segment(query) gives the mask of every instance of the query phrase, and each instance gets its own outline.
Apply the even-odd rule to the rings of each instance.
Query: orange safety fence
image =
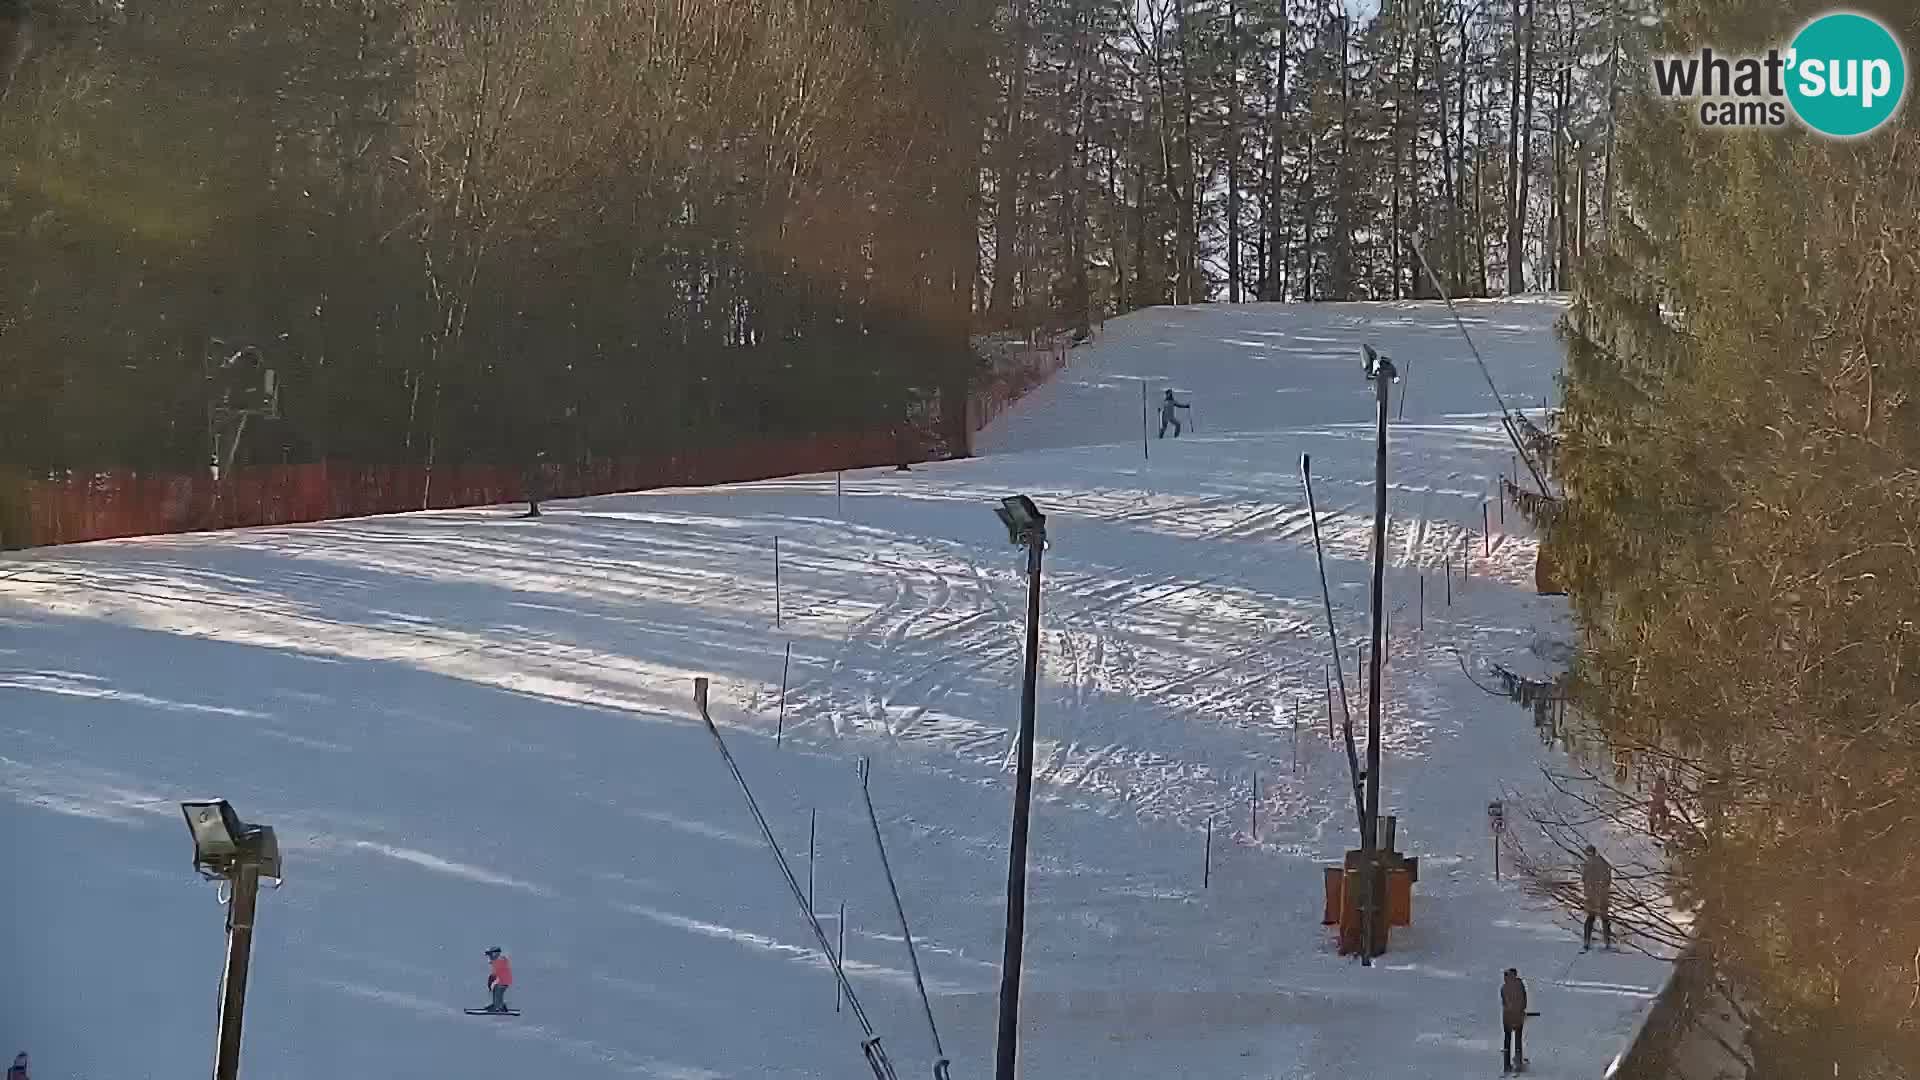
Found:
[[[324,461],[316,464],[241,467],[216,483],[211,473],[175,474],[129,470],[34,472],[17,469],[0,471],[0,547],[18,548],[203,530],[278,525],[402,512],[524,502],[527,471],[518,465],[368,466]],[[543,498],[554,499],[683,486],[702,486],[924,461],[926,438],[908,429],[764,442],[638,459],[602,460],[580,465],[549,465],[541,467]]]
[[[993,372],[978,384],[969,401],[969,422],[972,431],[980,431],[1032,391],[1045,383],[1067,366],[1070,349],[1069,337],[1061,332],[1043,336],[1006,355]]]

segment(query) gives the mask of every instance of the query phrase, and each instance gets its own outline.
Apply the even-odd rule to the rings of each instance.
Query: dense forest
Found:
[[[8,79],[0,133],[0,462],[39,466],[197,467],[207,462],[207,368],[244,342],[279,376],[283,418],[250,436],[240,461],[573,461],[767,435],[874,430],[932,411],[952,433],[987,330],[1082,332],[1103,317],[1161,303],[1433,296],[1420,251],[1449,291],[1470,296],[1560,285],[1610,209],[1614,103],[1638,37],[1630,8],[1591,0],[1397,0],[1348,8],[1333,0],[487,0],[194,0],[0,0]]]
[[[584,459],[763,435],[874,430],[967,378],[975,133],[986,102],[964,73],[980,70],[987,12],[947,0],[586,4],[548,0],[212,0],[166,4],[129,0],[33,0],[30,47],[12,75],[0,128],[0,460],[33,465],[202,466],[207,460],[205,368],[236,343],[252,343],[280,376],[283,421],[250,442],[253,459],[410,463]]]
[[[1612,237],[1578,265],[1565,410],[1551,452],[1567,498],[1548,512],[1584,634],[1574,694],[1613,747],[1672,777],[1674,887],[1697,916],[1696,932],[1753,1022],[1754,1076],[1886,1078],[1920,1076],[1920,721],[1920,626],[1920,422],[1915,418],[1920,311],[1920,143],[1902,122],[1861,140],[1831,141],[1800,130],[1736,132],[1700,127],[1688,111],[1639,92],[1621,95]],[[1662,53],[1782,43],[1825,4],[1680,0],[1649,43]],[[1909,4],[1864,4],[1902,38],[1920,41],[1920,17]]]

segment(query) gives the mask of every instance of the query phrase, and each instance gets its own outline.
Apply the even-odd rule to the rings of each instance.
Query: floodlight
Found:
[[[1035,538],[1044,539],[1045,529],[1045,516],[1027,495],[1005,497],[994,511],[1008,530],[1010,543],[1017,545],[1032,543]]]
[[[280,881],[282,874],[279,847],[273,828],[245,823],[225,799],[182,801],[181,806],[195,845],[194,867],[205,876],[226,883],[222,888],[223,903],[228,906],[226,964],[222,982],[214,1079],[237,1080],[245,1000],[259,880],[264,876]]]
[[[182,802],[181,806],[195,844],[194,862],[196,867],[218,867],[231,862],[241,854],[247,828],[227,801],[223,799]]]
[[[1398,382],[1397,371],[1390,358],[1377,353],[1375,349],[1369,345],[1363,345],[1364,356],[1363,369],[1367,378],[1371,381],[1383,375],[1388,382]]]
[[[245,823],[225,799],[182,801],[182,810],[195,843],[194,866],[205,876],[230,879],[237,864],[244,862],[257,868],[260,875],[278,880],[282,877],[281,858],[273,828]]]

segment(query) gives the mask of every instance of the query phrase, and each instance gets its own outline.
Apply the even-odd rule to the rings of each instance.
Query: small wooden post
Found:
[[[791,658],[791,642],[787,642],[785,648],[785,658],[783,662],[783,669],[776,734],[776,748],[780,747],[783,741],[784,717],[786,711],[788,680]]]
[[[782,623],[781,576],[779,536],[775,536],[773,543],[774,574],[776,593],[776,628],[780,627]]]
[[[1203,878],[1203,889],[1210,887],[1211,841],[1213,818],[1211,814],[1207,820],[1204,853]]]
[[[1323,665],[1323,679],[1325,683],[1325,693],[1327,708],[1326,712],[1327,722],[1327,736],[1330,742],[1335,738],[1335,724],[1334,701],[1329,670],[1327,665]]]
[[[808,907],[810,914],[815,912],[814,895],[816,848],[816,837],[817,809],[811,809],[809,820],[808,879],[807,893]]]
[[[1149,391],[1144,379],[1141,383],[1142,415],[1142,438],[1143,460],[1150,460],[1149,443],[1150,420]]]
[[[1356,660],[1355,685],[1363,706],[1365,705],[1367,682],[1364,675],[1367,661],[1367,645],[1361,645],[1356,648]]]
[[[839,910],[838,943],[838,961],[842,970],[844,970],[846,959],[846,908],[844,900],[840,905]],[[835,987],[835,1013],[841,1012],[843,991],[840,978],[836,976],[834,981]]]
[[[1423,571],[1419,576],[1419,604],[1417,629],[1424,631],[1424,588],[1425,576]]]
[[[836,471],[836,516],[840,517],[844,519],[843,504],[843,479],[844,475],[843,471]]]
[[[1449,555],[1445,563],[1446,584],[1445,591],[1445,601],[1447,606],[1451,607],[1451,560]]]

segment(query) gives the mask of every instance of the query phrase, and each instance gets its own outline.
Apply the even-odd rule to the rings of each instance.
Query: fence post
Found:
[[[785,648],[785,657],[783,661],[783,669],[776,734],[776,748],[780,747],[783,741],[784,719],[787,703],[788,676],[790,668],[791,656],[791,642],[787,642]]]
[[[1335,725],[1334,702],[1329,666],[1323,664],[1323,679],[1325,683],[1325,688],[1327,727],[1327,736],[1330,742],[1335,738]]]
[[[1206,824],[1203,873],[1203,889],[1210,888],[1211,846],[1213,815],[1210,814]]]
[[[779,538],[776,534],[773,541],[774,579],[776,594],[776,629],[782,625],[781,572]]]
[[[838,959],[843,972],[846,961],[846,906],[843,900],[839,908],[838,947]],[[842,1007],[842,984],[840,978],[837,974],[834,981],[835,991],[835,1009],[836,1013],[840,1012]]]

